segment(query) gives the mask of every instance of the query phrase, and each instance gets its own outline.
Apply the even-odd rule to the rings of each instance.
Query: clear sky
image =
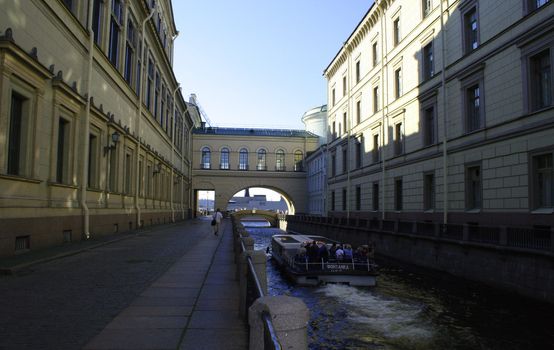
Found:
[[[174,68],[178,80],[181,84],[183,96],[187,99],[191,93],[196,93],[199,101],[214,126],[286,128],[305,129],[300,117],[310,108],[326,104],[326,79],[321,75],[372,4],[373,0],[198,0],[194,1],[172,0],[176,25],[181,34],[176,38]]]

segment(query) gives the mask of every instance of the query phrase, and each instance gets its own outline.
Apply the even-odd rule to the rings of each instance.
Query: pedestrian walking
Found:
[[[212,218],[211,226],[212,225],[214,231],[214,235],[218,236],[218,232],[220,227],[221,220],[223,219],[223,216],[218,207],[216,211],[213,215]]]

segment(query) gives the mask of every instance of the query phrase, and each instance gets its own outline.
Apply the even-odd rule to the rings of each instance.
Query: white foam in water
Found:
[[[420,316],[423,309],[421,305],[413,304],[397,299],[386,299],[382,297],[374,295],[370,290],[364,290],[344,285],[329,284],[318,290],[326,296],[333,298],[348,306],[349,313],[348,317],[353,323],[358,324],[362,323],[366,324],[386,338],[409,338],[422,340],[431,338],[433,335],[431,324]]]

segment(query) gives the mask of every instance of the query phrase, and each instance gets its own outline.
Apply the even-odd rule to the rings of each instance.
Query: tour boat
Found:
[[[375,264],[369,257],[338,260],[334,259],[318,259],[318,261],[309,261],[308,256],[299,256],[299,249],[302,243],[311,242],[315,241],[321,244],[325,244],[329,250],[333,243],[340,244],[323,236],[296,234],[277,234],[272,237],[272,249],[271,256],[284,270],[287,275],[296,283],[300,285],[316,286],[321,284],[332,283],[348,284],[354,286],[376,286],[377,269]]]

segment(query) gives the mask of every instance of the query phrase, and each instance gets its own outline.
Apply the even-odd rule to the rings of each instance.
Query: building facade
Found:
[[[305,159],[307,153],[316,149],[318,144],[318,137],[312,133],[302,130],[224,128],[203,126],[193,130],[193,191],[206,190],[215,190],[215,207],[223,210],[227,208],[229,202],[237,192],[252,187],[260,187],[274,190],[283,196],[289,208],[289,213],[306,213],[307,203]]]
[[[55,1],[9,1],[3,4],[0,21],[0,257],[76,240],[184,218],[190,209],[191,168],[191,129],[200,122],[188,114],[172,69],[173,59],[173,42],[178,33],[174,23],[171,1],[127,1],[119,0]]]
[[[327,166],[326,162],[327,158],[326,147],[328,130],[327,113],[327,105],[313,108],[303,114],[302,121],[305,125],[306,130],[311,132],[319,136],[319,145],[318,149],[308,154],[306,158],[307,178],[308,214],[321,216],[327,214],[326,203],[327,173]]]
[[[481,225],[518,225],[554,228],[553,208],[554,106],[552,71],[554,60],[554,8],[551,1],[507,0],[376,0],[324,72],[328,85],[328,197],[330,214],[336,216]]]

